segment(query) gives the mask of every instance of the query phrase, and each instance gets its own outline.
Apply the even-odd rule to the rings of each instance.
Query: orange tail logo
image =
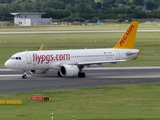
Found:
[[[135,40],[137,31],[138,23],[137,21],[133,22],[132,22],[128,28],[119,41],[114,47],[115,48],[126,48],[133,49],[134,47]]]

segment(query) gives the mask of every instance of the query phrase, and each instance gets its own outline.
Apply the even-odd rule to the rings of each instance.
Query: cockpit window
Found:
[[[15,57],[11,57],[12,60],[16,58]]]
[[[9,59],[14,60],[21,60],[21,57],[12,57]]]

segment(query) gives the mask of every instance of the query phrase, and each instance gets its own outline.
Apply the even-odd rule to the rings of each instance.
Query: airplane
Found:
[[[11,58],[6,61],[5,64],[6,68],[18,70],[22,70],[24,73],[22,76],[23,80],[27,78],[27,72],[26,74],[27,69],[31,74],[43,74],[47,72],[48,70],[53,69],[58,70],[57,75],[62,77],[73,76],[78,76],[79,78],[83,78],[86,76],[84,72],[82,70],[86,67],[94,65],[103,65],[121,62],[126,62],[124,61],[130,60],[137,59],[141,51],[141,49],[134,49],[134,47],[136,36],[138,25],[138,21],[133,21],[126,30],[116,45],[112,48],[89,49],[85,49],[65,50],[42,50],[44,49],[44,45],[43,43],[39,50],[35,51],[29,51],[19,52],[11,56]]]

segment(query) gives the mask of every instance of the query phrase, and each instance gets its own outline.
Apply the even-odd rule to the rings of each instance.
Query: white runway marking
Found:
[[[101,67],[87,68],[86,66],[85,70],[116,70],[123,69],[121,70],[130,69],[160,69],[159,65],[158,67]]]
[[[133,76],[129,75],[128,76],[126,75],[124,76],[103,76],[93,77],[96,78],[107,78],[105,79],[110,78],[160,78],[160,75],[144,75],[146,76],[143,75],[139,76],[141,75],[137,76]]]
[[[125,30],[35,30],[27,31],[23,30],[21,31],[0,31],[0,34],[33,34],[42,33],[40,34],[47,33],[99,33],[97,32],[102,33],[102,32],[109,33],[116,33],[125,32]],[[160,32],[160,30],[136,30],[139,32]]]
[[[18,75],[18,77],[23,75],[22,74],[10,74],[6,75],[0,75],[0,79],[2,77],[17,77]]]

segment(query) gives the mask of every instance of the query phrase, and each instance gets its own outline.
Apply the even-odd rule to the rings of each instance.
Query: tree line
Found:
[[[84,21],[88,20],[91,22],[95,22],[100,19],[117,19],[120,21],[136,19],[155,18],[160,18],[160,0],[0,0],[0,18],[13,18],[13,16],[9,13],[16,12],[46,12],[46,14],[42,17],[52,17],[54,21],[55,20],[60,21],[67,21],[71,22],[76,21],[84,22]]]

